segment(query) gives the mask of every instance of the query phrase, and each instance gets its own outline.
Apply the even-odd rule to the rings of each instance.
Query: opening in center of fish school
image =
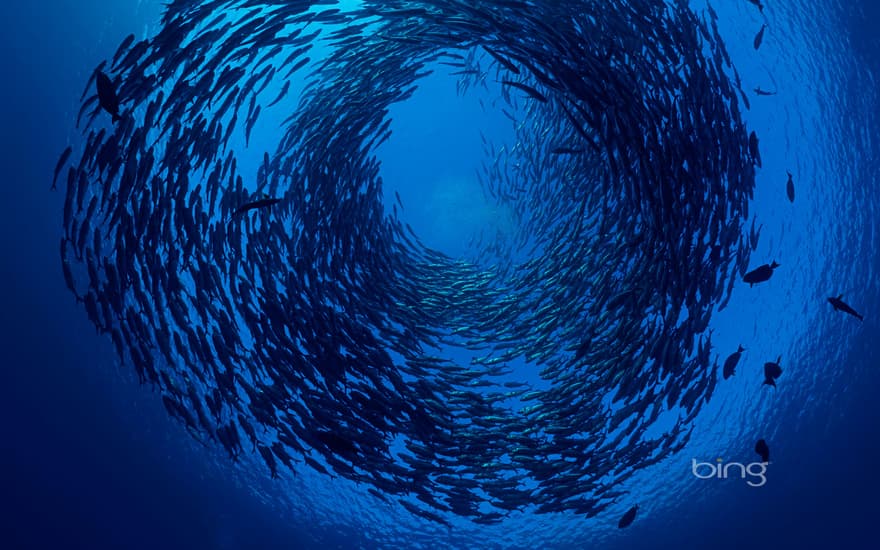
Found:
[[[875,350],[878,257],[878,40],[871,25],[874,3],[670,0],[359,0],[89,1],[75,5],[51,0],[38,6],[4,4],[3,63],[15,81],[1,90],[4,127],[16,133],[2,148],[10,186],[3,187],[4,258],[15,258],[15,268],[2,271],[13,321],[4,325],[7,452],[1,470],[16,506],[3,516],[1,547],[396,549],[870,548],[878,482],[867,474],[878,460]]]

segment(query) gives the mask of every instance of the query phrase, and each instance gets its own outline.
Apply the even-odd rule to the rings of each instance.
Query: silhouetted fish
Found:
[[[787,172],[788,178],[786,185],[786,189],[787,195],[791,203],[794,201],[795,193],[793,179],[791,172]]]
[[[119,100],[116,91],[110,78],[103,71],[99,71],[96,76],[96,84],[100,107],[110,114],[114,123],[119,121],[121,117],[119,112],[120,106]]]
[[[749,2],[750,3],[757,7],[762,14],[764,6],[761,4],[760,0],[748,0]]]
[[[746,350],[740,344],[737,351],[731,354],[725,361],[723,368],[723,378],[727,379],[735,374],[735,369],[740,359],[742,352]]]
[[[771,96],[776,95],[777,92],[774,92],[766,91],[759,87],[756,87],[754,90],[755,94],[759,96]]]
[[[861,321],[863,321],[863,316],[857,312],[850,306],[842,301],[843,294],[836,297],[830,297],[826,300],[831,304],[835,311],[841,311],[845,313],[849,314],[857,318]]]
[[[764,282],[770,279],[773,274],[773,271],[780,265],[774,261],[770,264],[765,264],[745,274],[742,280],[751,286],[758,283]]]
[[[632,524],[636,516],[639,506],[635,505],[626,512],[620,519],[618,523],[618,528],[625,528]]]
[[[759,147],[759,141],[756,133],[752,131],[749,136],[749,152],[754,164],[760,168],[762,164]]]
[[[61,170],[69,158],[72,152],[72,147],[68,146],[62,153],[59,159],[56,164],[54,172],[53,182],[51,187],[52,191],[57,189],[57,180]]]
[[[769,463],[770,451],[768,445],[764,439],[759,439],[755,446],[755,450],[761,457],[763,463]]]
[[[754,39],[754,46],[755,50],[759,49],[759,48],[762,43],[765,30],[767,26],[765,23],[761,28],[757,34]]]
[[[762,385],[769,385],[775,388],[776,386],[775,380],[783,373],[780,365],[781,357],[780,355],[775,362],[766,362],[764,365],[764,375],[765,379]]]
[[[266,208],[274,205],[280,202],[282,199],[272,198],[265,198],[246,203],[241,206],[234,211],[233,216],[237,216],[252,210]]]

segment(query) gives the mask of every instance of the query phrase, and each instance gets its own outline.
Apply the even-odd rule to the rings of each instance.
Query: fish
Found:
[[[770,264],[764,264],[746,273],[743,277],[743,281],[749,284],[750,287],[759,283],[768,281],[772,276],[775,269],[779,267],[779,265],[775,260]]]
[[[786,189],[787,196],[790,202],[794,203],[795,193],[792,173],[787,172],[788,180],[787,178]]]
[[[756,35],[754,39],[753,45],[755,50],[758,50],[762,43],[764,35],[765,30],[768,26],[764,23],[759,31]]]
[[[66,164],[70,157],[73,149],[71,145],[65,148],[56,164],[54,171],[53,181],[51,186],[51,190],[57,190],[57,182],[59,175],[65,164]]]
[[[776,387],[775,381],[781,376],[782,370],[780,366],[781,356],[774,362],[766,362],[764,365],[764,380],[763,385],[770,385],[768,386]]]
[[[738,350],[727,357],[723,365],[723,378],[727,379],[734,375],[736,367],[740,359],[742,352],[746,350],[741,345],[738,346]]]
[[[777,94],[777,92],[773,92],[764,90],[760,87],[756,87],[755,89],[754,87],[754,93],[759,96],[773,96]]]
[[[759,12],[763,13],[764,6],[763,5],[760,1],[761,0],[746,0],[750,3],[755,6],[759,9]]]
[[[719,379],[711,332],[713,313],[727,304],[757,242],[760,228],[747,223],[760,158],[757,137],[743,121],[749,99],[715,24],[689,9],[646,9],[638,3],[612,2],[583,14],[557,2],[435,0],[430,6],[368,0],[354,8],[332,2],[169,2],[143,41],[128,35],[93,74],[99,93],[81,97],[74,148],[59,170],[67,170],[59,277],[87,318],[190,436],[234,462],[258,461],[267,480],[301,472],[356,482],[390,503],[401,498],[412,515],[447,526],[452,515],[479,524],[498,524],[514,512],[604,514],[620,496],[624,479],[684,448]],[[402,196],[389,196],[378,152],[397,120],[396,107],[415,97],[424,79],[437,69],[453,71],[458,94],[479,93],[478,107],[517,122],[515,143],[497,143],[482,133],[478,194],[505,220],[501,231],[475,231],[464,258],[429,246],[403,213]],[[646,437],[646,429],[670,408],[684,415],[664,432]],[[540,390],[510,367],[521,359],[540,367]],[[266,108],[283,104],[288,112],[270,128],[255,124]],[[239,164],[252,136],[262,146],[254,163]],[[623,529],[635,520],[635,507],[617,520]],[[472,358],[463,364],[448,356],[452,348]]]
[[[111,115],[113,124],[121,121],[120,108],[120,104],[115,87],[107,74],[102,71],[98,71],[96,75],[96,84],[100,107],[109,114]]]
[[[526,93],[530,97],[539,101],[545,104],[548,100],[546,96],[542,94],[532,87],[525,84],[513,81],[507,80],[503,80],[499,83],[506,85],[514,87]]]
[[[855,317],[861,321],[865,320],[864,319],[863,315],[860,314],[842,300],[844,294],[841,294],[836,297],[829,297],[827,300],[832,306],[835,311],[841,311]]]
[[[618,524],[618,528],[621,529],[625,528],[631,525],[635,519],[639,507],[638,505],[634,505],[619,519]]]
[[[266,209],[281,202],[281,199],[269,197],[265,197],[254,201],[247,202],[238,207],[233,213],[233,217],[239,216],[253,210],[260,209]]]
[[[759,439],[755,446],[755,452],[759,454],[762,463],[769,463],[770,451],[768,445],[764,439]]]
[[[749,135],[748,146],[750,155],[753,160],[755,165],[760,168],[762,164],[759,148],[759,141],[755,132],[753,130]]]

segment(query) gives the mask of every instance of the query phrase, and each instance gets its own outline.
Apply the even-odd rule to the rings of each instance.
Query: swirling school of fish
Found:
[[[233,459],[256,452],[273,477],[303,467],[365,483],[376,498],[399,503],[418,516],[447,524],[449,513],[492,524],[514,509],[596,515],[621,496],[620,482],[684,447],[693,420],[713,392],[719,370],[711,365],[710,313],[726,304],[736,280],[745,273],[759,234],[745,228],[759,157],[757,138],[741,121],[739,80],[717,31],[715,12],[695,14],[684,1],[369,0],[347,10],[332,0],[174,0],[167,7],[159,33],[140,42],[130,35],[89,80],[78,122],[84,124],[82,154],[66,150],[55,169],[56,180],[67,165],[61,255],[66,283],[99,331],[110,336],[121,359],[160,392],[166,409],[197,439],[222,445]],[[489,144],[481,181],[488,195],[515,213],[517,230],[506,242],[481,243],[473,259],[451,258],[427,247],[384,205],[377,147],[391,136],[389,107],[412,96],[419,81],[441,64],[455,68],[461,92],[495,80],[516,124],[516,146],[496,150]],[[237,170],[241,152],[230,144],[249,137],[260,115],[271,110],[286,116],[280,138],[254,174]],[[507,365],[523,359],[543,383],[530,386]],[[678,418],[666,430],[650,430],[670,410]],[[450,349],[471,354],[468,365],[448,359]]]

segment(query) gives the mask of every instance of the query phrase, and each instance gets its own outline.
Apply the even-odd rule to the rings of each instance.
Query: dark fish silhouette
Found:
[[[759,87],[754,88],[754,93],[759,96],[772,96],[777,94],[777,92],[774,92],[766,91]]]
[[[57,180],[61,170],[69,158],[72,152],[72,147],[68,146],[62,153],[56,165],[54,172],[53,182],[50,190],[57,190]]]
[[[112,117],[112,122],[118,122],[121,117],[119,111],[120,105],[117,93],[111,80],[103,71],[99,71],[96,76],[96,84],[99,101],[100,106]]]
[[[755,50],[759,49],[759,48],[762,43],[765,30],[767,26],[765,23],[761,28],[757,34],[754,39],[754,46]]]
[[[740,359],[742,352],[746,350],[740,344],[737,351],[728,356],[724,363],[723,368],[723,378],[727,379],[735,374],[735,369]]]
[[[753,130],[749,136],[749,152],[754,164],[760,168],[762,165],[759,148],[759,141],[756,134]]]
[[[780,265],[774,261],[770,264],[765,264],[745,274],[742,280],[751,286],[758,283],[764,282],[770,279],[773,274],[773,271]]]
[[[791,173],[787,171],[788,179],[786,185],[786,190],[789,201],[793,203],[795,194],[794,188],[793,177]]]
[[[764,6],[761,4],[760,0],[748,0],[749,2],[750,3],[757,7],[762,14]]]
[[[770,454],[769,446],[764,439],[759,439],[755,446],[755,452],[760,455],[763,463],[768,463]]]
[[[782,374],[782,370],[779,364],[781,360],[781,356],[779,356],[775,362],[766,362],[764,365],[764,373],[765,379],[762,385],[769,385],[775,388],[776,384],[775,381]]]
[[[857,318],[861,321],[863,321],[863,316],[857,312],[850,306],[842,301],[843,294],[836,297],[830,297],[826,300],[831,304],[835,311],[841,311],[845,313],[849,314]]]
[[[639,506],[635,505],[626,512],[620,519],[618,523],[618,528],[625,528],[632,524],[636,516],[637,511]]]
[[[274,205],[280,202],[281,199],[267,197],[262,199],[246,203],[241,206],[234,211],[233,216],[239,216],[252,210],[266,208]]]

